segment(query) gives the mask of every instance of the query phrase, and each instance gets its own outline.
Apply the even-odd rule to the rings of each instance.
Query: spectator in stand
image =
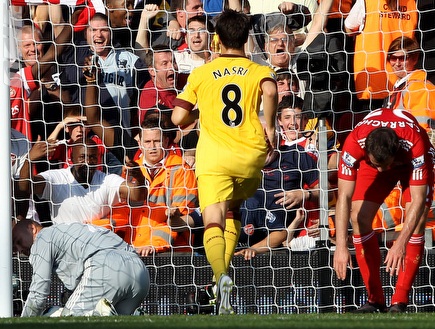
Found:
[[[136,159],[148,185],[148,195],[146,204],[142,207],[115,209],[112,214],[117,218],[119,223],[123,222],[133,226],[133,232],[128,237],[142,256],[147,256],[156,252],[168,251],[172,248],[177,251],[191,251],[191,235],[189,231],[178,233],[168,226],[168,220],[173,212],[177,211],[185,215],[192,211],[198,206],[197,195],[197,184],[194,171],[183,159],[181,155],[174,151],[171,147],[173,136],[172,126],[166,125],[166,119],[161,117],[161,113],[149,113],[142,122],[139,142],[132,138],[126,143],[131,146],[131,150],[140,150],[139,155]],[[86,115],[88,124],[103,141],[107,148],[120,146],[120,141],[116,138],[123,133],[119,127],[113,127],[100,117],[101,110],[97,102],[97,89],[95,83],[95,66],[92,71],[92,76],[87,78],[89,82],[86,93]]]
[[[23,134],[12,128],[11,131],[11,177],[12,181],[11,185],[12,189],[12,219],[22,220],[28,218],[28,219],[32,218],[39,221],[38,214],[31,196],[30,192],[21,190],[19,186],[20,178],[20,172],[25,162],[29,159],[33,161],[41,159],[46,159],[55,149],[55,144],[39,140],[32,145]]]
[[[69,48],[70,52],[65,52],[63,60],[67,65],[64,66],[64,71],[61,75],[61,80],[69,87],[72,102],[76,104],[83,104],[85,95],[83,88],[86,82],[82,68],[87,57],[93,55],[94,64],[99,66],[101,75],[99,79],[100,93],[99,102],[103,109],[103,118],[111,124],[124,127],[126,132],[133,136],[137,133],[138,121],[137,113],[138,91],[149,79],[149,75],[144,64],[140,58],[131,52],[124,49],[113,48],[110,28],[107,16],[97,12],[91,19],[85,31],[86,40],[79,41],[77,45]]]
[[[146,210],[150,209],[148,214],[143,209],[139,210],[139,216],[133,216],[133,226],[134,230],[133,245],[137,248],[140,255],[147,256],[155,252],[169,251],[172,247],[175,251],[188,251],[192,245],[191,235],[189,231],[179,232],[173,230],[168,224],[169,213],[176,210],[183,216],[188,214],[194,209],[198,207],[197,193],[197,184],[194,170],[184,162],[182,157],[169,149],[170,132],[157,117],[150,117],[143,121],[141,127],[141,140],[140,144],[141,154],[138,160],[147,182],[149,191]]]
[[[153,49],[155,45],[163,44],[174,50],[182,50],[188,47],[184,37],[185,36],[188,19],[197,15],[204,15],[203,4],[201,0],[170,0],[170,12],[176,17],[169,16],[167,24],[161,31],[152,31],[151,36],[151,44]]]
[[[187,77],[193,69],[202,65],[212,60],[210,48],[211,40],[211,34],[214,33],[214,28],[207,18],[207,16],[202,15],[198,15],[190,18],[188,21],[186,37],[186,42],[188,46],[185,50],[174,52],[179,74],[183,75]],[[181,131],[179,144],[184,151],[184,155],[189,158],[189,162],[192,166],[194,163],[195,151],[199,135],[198,120],[189,125],[184,127]]]
[[[66,146],[70,146],[80,139],[82,139],[86,137],[84,125],[85,125],[86,117],[80,116],[71,116],[67,115],[64,120],[58,123],[55,129],[52,133],[48,138],[48,140],[54,140],[57,144],[56,150],[54,154],[50,157],[50,161],[59,164],[59,168],[66,168],[72,165],[71,154],[72,149]],[[103,153],[101,148],[99,146],[98,155],[98,163],[100,165],[103,158]],[[62,131],[67,136],[71,137],[69,139],[59,138]]]
[[[282,10],[285,6],[290,12],[294,5],[301,5],[306,7],[311,15],[311,22],[318,7],[318,4],[316,0],[295,0],[291,1],[273,0],[259,2],[257,1],[252,1],[250,9],[252,15],[259,14],[267,14],[275,12]],[[295,41],[295,46],[297,47],[303,44],[305,40],[307,32],[311,27],[310,23],[305,26],[301,28],[294,31]]]
[[[393,89],[393,85],[397,79],[394,75],[388,74],[392,69],[386,65],[386,59],[388,47],[395,38],[404,36],[413,37],[415,31],[417,27],[418,14],[415,0],[380,0],[374,1],[356,0],[345,21],[345,28],[346,32],[355,36],[354,65],[353,65],[356,94],[358,101],[356,111],[370,111],[378,108],[383,105],[383,100],[387,97],[389,92]]]
[[[316,160],[320,157],[317,142],[317,125],[316,127],[317,118],[312,118],[312,111],[307,111],[303,112],[303,100],[299,97],[291,94],[284,97],[282,101],[283,106],[278,107],[278,123],[280,127],[279,131],[282,138],[280,144],[289,145],[296,143],[301,146]],[[327,139],[328,161],[328,170],[329,182],[332,186],[336,186],[339,154],[340,156],[339,147],[340,145],[336,142],[334,134],[331,127],[327,125],[328,133]]]
[[[258,254],[267,252],[274,248],[282,247],[283,242],[287,240],[287,227],[295,220],[304,227],[305,217],[298,209],[313,209],[318,208],[319,190],[317,161],[296,142],[291,145],[280,144],[277,156],[271,157],[262,170],[262,180],[255,194],[244,202],[241,209],[242,223],[239,245],[243,250],[236,251],[235,255],[243,255],[245,259],[249,260]],[[287,109],[291,107],[289,100],[293,100],[292,96],[287,96],[278,104],[278,114],[283,108]],[[307,223],[308,227],[316,223]],[[297,224],[296,229],[301,227]]]
[[[117,40],[119,43],[119,47],[125,48],[129,50],[133,49],[132,41],[134,40],[130,26],[133,16],[134,0],[105,0],[106,13],[113,40]]]
[[[221,55],[209,63],[197,68],[190,74],[184,91],[177,97],[172,115],[173,124],[187,125],[199,118],[201,131],[197,148],[197,163],[195,171],[198,181],[200,204],[205,226],[204,237],[204,248],[218,285],[219,314],[230,314],[234,312],[230,303],[230,294],[234,283],[228,275],[228,270],[240,232],[240,206],[243,200],[251,196],[257,188],[268,150],[263,130],[258,115],[260,109],[259,99],[263,96],[263,106],[266,123],[266,135],[272,149],[276,146],[275,124],[277,93],[275,74],[270,68],[259,65],[247,59],[244,47],[249,37],[250,21],[248,15],[228,9],[218,16],[216,24],[216,32],[218,36]],[[231,69],[238,66],[236,71]]]
[[[148,67],[148,69],[151,79],[148,81],[140,92],[139,105],[139,122],[142,122],[148,110],[162,105],[170,109],[173,109],[173,102],[179,91],[184,87],[184,82],[179,79],[178,68],[171,49],[164,45],[158,45],[146,54],[145,62]],[[170,115],[171,111],[169,109],[168,114]]]
[[[289,70],[290,66],[291,58],[295,51],[295,41],[294,36],[291,30],[286,25],[282,24],[271,26],[266,32],[264,48],[267,59],[264,63],[261,58],[256,57],[255,61],[261,64],[271,66],[274,70],[283,69]]]
[[[181,51],[174,52],[175,59],[177,64],[178,70],[180,74],[189,74],[193,69],[202,65],[210,61],[211,57],[210,47],[211,41],[211,34],[214,33],[214,28],[205,15],[198,15],[188,19],[187,29],[185,39],[188,47]]]
[[[72,25],[76,23],[78,17],[84,8],[78,8],[73,14],[71,18],[71,24],[65,24],[64,28],[51,46],[45,52],[42,43],[42,33],[38,28],[32,25],[26,25],[22,27],[17,36],[18,44],[22,59],[19,68],[19,72],[12,74],[10,82],[11,122],[11,127],[17,130],[26,136],[29,141],[36,141],[37,136],[32,136],[31,129],[31,120],[28,102],[31,92],[38,89],[40,83],[39,79],[44,78],[47,74],[51,76],[50,70],[54,61],[64,50],[72,35]]]
[[[392,68],[395,76],[397,76],[397,80],[392,91],[384,104],[387,107],[393,109],[399,108],[404,109],[412,113],[422,127],[432,136],[432,129],[435,125],[435,87],[431,82],[427,80],[427,75],[425,71],[417,68],[421,49],[416,40],[408,37],[399,37],[394,39],[388,49],[387,59]]]
[[[424,251],[424,233],[427,217],[433,198],[434,176],[434,150],[425,131],[409,112],[398,109],[393,110],[381,108],[367,115],[348,136],[342,150],[338,175],[338,197],[335,216],[336,230],[336,247],[334,257],[334,268],[338,279],[342,280],[346,279],[348,267],[353,265],[348,248],[349,217],[351,220],[356,258],[367,290],[368,302],[355,311],[359,313],[371,313],[378,312],[403,313],[407,309],[409,294],[417,274]],[[377,237],[372,227],[372,222],[379,208],[399,180],[402,186],[405,209],[404,225],[393,245],[389,249],[384,261],[385,269],[391,276],[397,276],[397,281],[389,310],[387,308],[380,275],[381,256]],[[385,123],[380,127],[379,122]]]
[[[50,285],[52,281],[52,275],[56,274],[68,290],[74,291],[66,302],[65,307],[61,309],[59,316],[88,316],[131,315],[140,305],[150,290],[150,280],[148,270],[133,248],[111,232],[105,229],[79,223],[61,224],[44,229],[39,223],[31,220],[22,220],[15,225],[12,231],[13,243],[13,250],[28,256],[33,273],[28,296],[21,315],[22,317],[41,316],[46,308],[47,299],[50,294]]]
[[[50,157],[50,162],[59,164],[59,168],[67,168],[73,164],[72,159],[72,150],[71,146],[77,141],[81,139],[88,138],[94,140],[98,147],[98,170],[105,172],[114,173],[120,175],[122,174],[122,165],[111,152],[106,151],[106,149],[101,139],[96,135],[92,133],[91,129],[87,126],[86,117],[78,115],[77,111],[72,110],[66,112],[66,117],[58,124],[53,132],[48,138],[48,140],[55,140],[57,144],[56,150]],[[62,130],[68,138],[59,139]]]
[[[72,166],[66,168],[49,170],[32,176],[30,172],[30,161],[26,161],[20,172],[20,191],[32,191],[41,199],[50,201],[51,211],[51,217],[54,224],[75,222],[90,223],[96,219],[104,218],[111,211],[111,207],[124,203],[134,205],[143,204],[147,194],[144,177],[136,162],[126,160],[126,180],[115,174],[106,174],[97,170],[98,160],[98,145],[92,140],[77,140],[72,147]],[[50,143],[55,141],[47,141]]]
[[[289,69],[278,69],[277,71],[276,69],[277,78],[278,98],[278,102],[282,102],[281,101],[284,96],[292,95],[290,94],[297,95],[299,92],[299,81],[296,75],[297,74],[292,73]]]

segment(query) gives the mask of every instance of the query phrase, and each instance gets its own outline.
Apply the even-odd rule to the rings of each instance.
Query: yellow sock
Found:
[[[236,248],[240,234],[241,224],[240,220],[236,220],[231,218],[226,218],[226,226],[224,234],[226,246],[225,251],[225,260],[226,272],[228,272],[230,264]]]
[[[215,226],[207,228],[204,232],[204,237],[203,239],[205,251],[207,259],[211,266],[214,275],[217,280],[219,280],[220,276],[227,273],[225,263],[225,244],[224,233],[221,227]]]

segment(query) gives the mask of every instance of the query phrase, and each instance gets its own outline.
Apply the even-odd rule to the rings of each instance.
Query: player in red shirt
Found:
[[[36,140],[36,136],[31,136],[30,121],[31,120],[27,102],[31,92],[39,88],[39,77],[43,77],[50,69],[56,57],[62,52],[72,36],[72,25],[66,24],[64,28],[55,41],[46,52],[43,51],[42,38],[42,33],[36,26],[23,26],[18,34],[18,44],[22,57],[23,67],[16,73],[12,74],[10,81],[11,126],[25,135],[30,141]],[[75,24],[83,11],[83,7],[77,7],[72,16],[71,23]]]
[[[338,198],[336,206],[336,248],[334,256],[334,266],[338,279],[345,280],[348,265],[353,266],[348,247],[348,226],[351,219],[356,257],[368,294],[368,302],[356,311],[361,313],[384,312],[388,311],[394,313],[406,311],[409,292],[417,273],[424,250],[424,232],[427,216],[432,200],[434,179],[433,148],[425,131],[410,113],[402,110],[392,110],[381,108],[367,115],[348,136],[343,146],[338,175]],[[379,272],[381,257],[378,241],[372,226],[372,220],[382,203],[399,180],[403,188],[403,197],[405,204],[405,215],[403,228],[392,247],[388,251],[384,262],[386,272],[398,276],[394,294],[391,301],[391,308],[387,309]]]

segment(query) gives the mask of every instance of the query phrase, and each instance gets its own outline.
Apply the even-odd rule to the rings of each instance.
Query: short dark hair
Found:
[[[209,16],[203,15],[195,15],[197,16],[190,17],[187,22],[187,26],[192,22],[198,22],[204,24],[206,28],[209,33],[214,33],[214,26],[208,17]]]
[[[398,136],[392,128],[386,127],[379,127],[370,132],[367,137],[365,141],[365,148],[368,155],[372,155],[377,162],[381,164],[390,158],[395,156],[398,150],[400,145]]]
[[[159,44],[152,47],[152,50],[148,51],[145,55],[145,56],[144,60],[147,67],[150,68],[154,67],[154,55],[155,53],[166,52],[171,52],[169,53],[173,54],[173,52],[171,48],[167,45],[163,44]]]
[[[171,0],[170,3],[170,11],[175,13],[178,10],[185,10],[186,6],[186,5],[189,0]]]
[[[280,117],[283,109],[289,108],[293,109],[297,108],[303,110],[303,106],[304,102],[303,99],[291,93],[288,95],[284,96],[280,102],[279,103],[277,109],[277,113],[278,117]]]
[[[97,12],[91,17],[93,18],[90,18],[89,22],[96,20],[103,20],[107,22],[105,23],[109,23],[109,19],[108,16],[102,13]]]
[[[248,40],[250,27],[251,25],[249,17],[244,13],[233,10],[224,10],[217,18],[215,30],[218,35],[220,40],[225,47],[235,49],[242,49],[247,41]]]
[[[141,123],[141,129],[160,129],[162,132],[162,136],[169,138],[170,142],[172,143],[176,137],[176,133],[177,127],[171,122],[170,115],[171,109],[164,110],[165,107],[159,105],[159,108],[149,109],[144,119]]]

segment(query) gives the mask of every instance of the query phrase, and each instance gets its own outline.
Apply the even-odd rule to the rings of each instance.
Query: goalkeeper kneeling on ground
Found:
[[[54,271],[67,289],[73,291],[61,312],[59,316],[83,316],[130,315],[139,307],[149,292],[150,286],[149,272],[133,247],[109,230],[91,225],[79,223],[61,224],[44,228],[37,222],[31,220],[22,220],[17,223],[12,230],[13,244],[13,250],[28,256],[33,272],[29,293],[21,315],[23,317],[38,316],[43,315],[50,292],[50,284]]]

